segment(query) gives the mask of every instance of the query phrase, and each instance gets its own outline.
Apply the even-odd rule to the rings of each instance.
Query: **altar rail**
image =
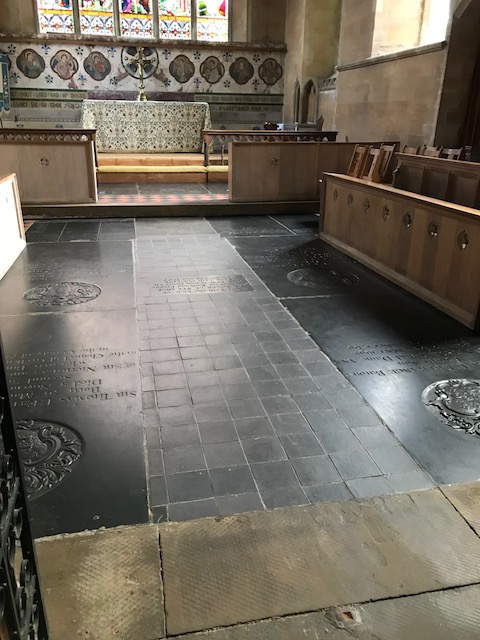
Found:
[[[97,202],[95,139],[95,130],[64,129],[60,130],[26,129],[0,129],[0,174],[16,173],[17,177],[21,202],[25,204],[81,204]]]
[[[324,177],[323,213],[320,224],[320,237],[327,242],[403,288],[436,307],[470,328],[479,328],[480,280],[480,211],[429,197],[412,193],[382,184],[370,183],[348,176],[326,173]]]
[[[394,186],[404,190],[473,208],[480,208],[480,164],[471,162],[398,153],[398,166],[394,173]]]
[[[209,166],[209,148],[214,140],[218,140],[222,146],[222,160],[224,145],[231,142],[288,142],[311,141],[321,141],[326,140],[332,142],[336,141],[338,131],[300,131],[268,130],[219,130],[207,129],[203,131],[204,151],[204,162],[205,166]]]

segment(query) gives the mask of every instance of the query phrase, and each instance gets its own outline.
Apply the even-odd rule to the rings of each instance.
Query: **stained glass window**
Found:
[[[119,0],[120,12],[120,21],[121,35],[131,37],[153,37],[153,25],[152,4],[151,0]]]
[[[71,0],[37,0],[38,4],[39,26],[42,33],[52,32],[61,33],[74,33],[73,13]]]
[[[159,34],[160,38],[173,39],[191,39],[191,0],[159,0]]]
[[[114,35],[113,0],[79,0],[80,16],[80,23],[81,33],[85,34],[108,35]]]
[[[197,40],[218,41],[228,41],[228,0],[197,0]]]

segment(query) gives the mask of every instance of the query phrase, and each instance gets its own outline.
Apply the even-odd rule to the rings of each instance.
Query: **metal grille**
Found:
[[[38,576],[35,550],[31,533],[22,467],[20,463],[18,440],[12,416],[7,386],[2,342],[0,336],[0,428],[3,445],[3,452],[0,457],[0,638],[7,640],[48,640],[49,636]]]

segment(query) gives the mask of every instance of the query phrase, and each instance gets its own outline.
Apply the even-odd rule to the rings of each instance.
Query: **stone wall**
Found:
[[[346,136],[351,140],[399,140],[403,143],[414,146],[433,143],[435,132],[438,107],[442,85],[445,62],[445,50],[441,49],[413,57],[386,60],[376,64],[349,69],[339,68],[337,84],[336,127],[339,131],[342,139]]]

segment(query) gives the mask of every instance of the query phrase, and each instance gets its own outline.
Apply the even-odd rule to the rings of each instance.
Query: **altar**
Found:
[[[84,100],[82,104],[81,117],[81,127],[89,129],[96,129],[96,144],[98,152],[121,153],[156,153],[201,152],[203,144],[202,130],[211,128],[210,112],[208,103],[194,102],[154,101]]]

